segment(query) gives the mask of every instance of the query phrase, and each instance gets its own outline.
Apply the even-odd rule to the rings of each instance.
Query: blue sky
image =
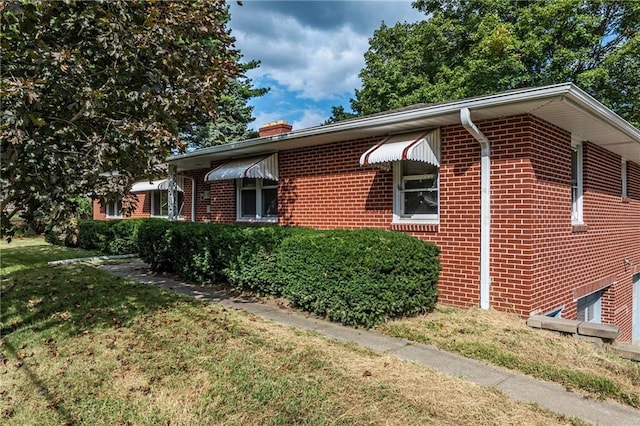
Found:
[[[270,93],[251,102],[256,120],[250,126],[256,129],[267,122],[283,119],[293,125],[294,129],[300,129],[320,124],[329,117],[332,105],[343,105],[348,108],[350,99],[361,85],[358,74],[364,66],[364,54],[369,47],[368,40],[383,21],[389,27],[398,22],[413,22],[423,19],[424,15],[411,7],[411,1],[399,0],[337,1],[290,1],[244,0],[242,6],[229,0],[231,19],[229,25],[245,60],[261,60],[261,66],[248,74],[256,87],[271,87]]]

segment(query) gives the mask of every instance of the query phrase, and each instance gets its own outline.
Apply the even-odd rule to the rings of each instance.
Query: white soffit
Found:
[[[440,133],[437,128],[436,130],[408,133],[390,136],[363,153],[360,158],[360,165],[365,165],[385,163],[404,160],[409,160],[425,162],[440,167]]]
[[[244,158],[230,161],[212,170],[205,176],[204,181],[230,180],[242,178],[258,178],[274,180],[278,181],[278,171],[277,154],[270,154],[272,155]]]

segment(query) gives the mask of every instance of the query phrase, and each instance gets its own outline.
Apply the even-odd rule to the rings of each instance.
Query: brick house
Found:
[[[193,211],[192,219],[200,222],[263,223],[320,228],[351,228],[372,227],[405,232],[440,245],[442,269],[438,286],[440,303],[462,307],[477,306],[515,312],[522,316],[544,314],[619,325],[621,341],[640,342],[640,131],[577,87],[570,83],[530,89],[524,89],[433,105],[421,105],[297,131],[282,121],[260,128],[260,137],[169,157],[169,174],[183,179],[185,211]]]

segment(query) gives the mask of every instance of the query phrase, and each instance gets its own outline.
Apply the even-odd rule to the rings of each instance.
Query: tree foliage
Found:
[[[74,204],[71,200],[80,195],[92,194],[103,199],[125,193],[135,178],[154,175],[171,150],[185,145],[180,136],[217,118],[228,82],[239,76],[242,70],[237,63],[239,56],[226,25],[229,18],[227,5],[222,1],[202,0],[187,2],[156,2],[113,0],[92,2],[60,1],[0,2],[1,19],[2,75],[0,86],[2,105],[2,124],[0,130],[2,149],[1,189],[2,227],[6,231],[11,217],[19,213],[29,221],[46,220],[61,224],[72,212]]]
[[[357,117],[357,114],[350,112],[346,111],[343,106],[332,106],[332,112],[331,117],[324,122],[323,125],[331,124],[334,123],[352,118]]]
[[[258,133],[249,129],[248,125],[254,120],[252,115],[253,107],[247,103],[252,98],[262,96],[268,92],[269,88],[254,88],[251,80],[245,74],[259,66],[259,61],[251,61],[246,63],[239,64],[242,74],[235,79],[231,80],[223,92],[217,115],[213,120],[203,126],[195,127],[191,134],[185,136],[190,148],[202,148],[257,137]]]
[[[632,0],[551,0],[529,1],[507,0],[417,0],[413,6],[428,15],[425,20],[414,24],[402,23],[389,27],[383,24],[370,39],[370,46],[365,55],[365,67],[360,74],[363,84],[351,101],[352,110],[362,115],[403,107],[410,104],[440,102],[512,89],[567,82],[575,83],[631,122],[640,124],[640,2]]]

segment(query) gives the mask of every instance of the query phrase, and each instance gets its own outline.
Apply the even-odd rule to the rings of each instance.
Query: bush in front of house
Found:
[[[285,283],[282,294],[296,306],[313,313],[343,324],[370,327],[386,319],[408,315],[430,310],[435,306],[437,291],[436,287],[440,268],[438,247],[402,233],[371,229],[352,230],[335,230],[293,235],[283,241],[277,252],[278,282]]]
[[[78,222],[78,234],[77,243],[78,247],[89,250],[96,250],[107,255],[117,255],[138,253],[138,230],[145,221],[144,219],[124,219],[122,220],[107,221],[85,220]]]
[[[167,236],[174,255],[172,269],[186,279],[206,284],[218,283],[224,280],[223,271],[234,254],[236,245],[237,235],[240,231],[239,227],[223,224],[207,224],[186,222],[173,225]]]
[[[180,223],[159,219],[148,219],[143,221],[138,229],[137,239],[138,253],[141,259],[150,265],[151,269],[162,272],[173,272],[174,258],[174,253],[171,246],[171,230]]]
[[[284,240],[293,235],[300,235],[305,233],[320,232],[306,228],[278,226],[268,226],[262,227],[249,226],[241,228],[236,245],[236,250],[231,256],[227,267],[224,271],[225,279],[235,288],[253,292],[263,295],[281,296],[286,283],[281,281],[278,273],[279,267],[277,259],[278,250]]]
[[[140,255],[154,270],[175,272],[186,279],[202,283],[227,283],[236,288],[266,295],[284,296],[301,309],[344,324],[370,327],[386,319],[428,311],[434,307],[437,293],[436,286],[440,268],[438,247],[402,233],[371,229],[326,231],[272,226],[265,227],[158,221],[144,221],[138,230],[138,246]]]

